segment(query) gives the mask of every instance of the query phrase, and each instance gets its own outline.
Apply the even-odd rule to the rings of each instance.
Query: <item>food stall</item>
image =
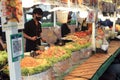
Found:
[[[96,42],[95,44],[95,19],[93,19],[96,16],[92,16],[92,19],[91,18],[92,13],[89,17],[90,20],[88,20],[89,22],[88,26],[88,30],[84,32],[82,31],[75,32],[75,31],[65,36],[67,37],[62,37],[60,36],[59,38],[64,41],[65,40],[67,40],[71,42],[67,42],[61,45],[52,45],[43,47],[43,50],[41,47],[36,51],[24,53],[25,56],[24,57],[20,62],[22,78],[24,80],[53,80],[62,79],[65,75],[66,74],[72,69],[86,60],[90,58],[93,54],[93,52],[92,52],[95,48],[96,46],[99,47],[101,46],[102,42],[101,40],[103,39],[104,32],[100,30],[98,30],[97,34],[100,35],[96,37],[96,41],[100,40],[99,41],[98,43]],[[57,3],[53,0],[53,2],[50,2],[50,3],[58,5],[58,3],[62,3],[61,4],[61,5],[63,8],[65,4],[66,5],[68,6],[68,9],[67,9],[65,5],[66,10],[71,9],[70,8],[71,6],[67,4],[65,0],[61,0],[61,1]],[[9,71],[8,66],[4,66],[4,64],[1,64],[1,67],[2,65],[4,69],[2,71],[7,74],[9,74]],[[80,1],[82,1],[83,0],[78,0],[78,3],[77,8],[80,7],[85,7],[83,6],[82,6]],[[35,4],[39,4],[43,3],[42,0],[41,1],[41,3],[38,2],[40,1],[35,0]],[[52,35],[50,33],[49,36],[52,37],[53,34],[56,38],[56,33],[52,32]],[[60,6],[59,8],[54,8],[53,10],[57,9],[58,10],[56,11],[61,10]],[[77,3],[73,1],[72,6]],[[6,62],[5,58],[1,60],[4,62]],[[62,21],[65,21],[64,20],[65,16],[63,16]],[[62,23],[64,22],[62,22],[59,19],[59,23],[60,22]],[[56,22],[54,22],[54,23],[56,27]],[[75,8],[77,6],[74,6],[74,10]],[[54,21],[57,21],[56,19],[56,17]],[[70,0],[67,2],[69,3]],[[90,5],[93,6],[93,4]],[[113,54],[115,52],[114,50]],[[99,62],[98,65],[100,65]],[[48,4],[47,0],[46,1]],[[88,8],[87,6],[86,9]],[[95,4],[94,6],[96,6]],[[44,35],[44,33],[42,34]],[[42,36],[44,37],[46,36]],[[7,54],[6,52],[5,54]],[[60,18],[60,15],[59,16]],[[106,56],[105,57],[106,59]]]

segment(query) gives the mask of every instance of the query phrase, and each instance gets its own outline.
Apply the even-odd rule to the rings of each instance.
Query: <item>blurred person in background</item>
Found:
[[[71,23],[71,18],[72,18],[70,13],[69,11],[68,16],[67,23],[63,23],[61,26],[61,36],[64,37],[71,32],[68,25],[69,24]]]
[[[85,31],[88,30],[88,23],[86,22],[86,18],[85,18],[82,23],[81,27],[81,31]]]
[[[0,20],[0,50],[5,50],[6,48],[6,43],[5,32],[2,31],[1,21],[1,17]]]
[[[3,36],[2,27],[0,27],[0,50],[5,50],[6,49],[6,45],[3,40]]]
[[[71,32],[70,31],[70,30],[67,23],[63,23],[61,26],[61,36],[64,37]]]

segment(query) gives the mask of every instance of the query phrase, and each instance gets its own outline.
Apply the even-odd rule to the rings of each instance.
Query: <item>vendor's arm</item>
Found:
[[[45,39],[41,37],[41,38],[42,42],[46,42],[46,40]],[[41,32],[43,31],[40,31],[40,36],[41,36]]]
[[[40,39],[44,42],[46,42],[46,40],[42,38]]]

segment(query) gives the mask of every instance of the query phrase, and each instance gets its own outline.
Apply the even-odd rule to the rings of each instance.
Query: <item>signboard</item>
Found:
[[[14,34],[10,35],[11,44],[11,48],[12,58],[12,62],[18,61],[20,56],[22,59],[24,56],[24,49],[23,42],[23,38],[21,33],[17,33],[19,34]]]
[[[95,12],[93,11],[89,11],[87,19],[87,22],[92,23],[95,21]]]
[[[18,27],[16,28],[21,29],[24,27],[24,19],[23,14],[22,1],[20,0],[1,0],[1,7],[2,15],[1,13],[2,23],[2,27],[4,31],[10,28]]]

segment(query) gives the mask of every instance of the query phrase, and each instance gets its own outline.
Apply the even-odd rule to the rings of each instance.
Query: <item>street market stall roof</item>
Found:
[[[68,6],[75,5],[82,5],[93,6],[93,4],[96,5],[94,4],[95,2],[97,6],[99,3],[100,2],[115,3],[118,5],[116,6],[120,6],[120,2],[119,4],[120,0],[22,0],[23,4],[23,7],[30,7],[37,4],[41,4],[54,5],[61,5],[59,6],[63,5],[65,6],[67,4]],[[65,5],[64,5],[64,4],[65,4]]]
[[[106,21],[106,17],[104,17],[104,16],[108,16],[107,17],[110,16],[111,18],[111,13],[113,18],[115,10],[117,13],[117,17],[120,17],[119,15],[120,13],[120,0],[22,0],[23,2],[23,8],[27,9],[26,10],[26,13],[32,13],[32,11],[36,4],[37,6],[38,7],[43,8],[43,10],[51,12],[57,11],[59,10],[66,11],[79,12],[79,11],[81,12],[80,15],[82,12],[89,12],[89,10],[96,10],[100,12],[102,16],[102,17],[99,18],[103,18],[103,17],[105,18]],[[44,9],[44,7],[42,7],[42,5],[46,6],[50,6]],[[112,20],[112,18],[109,19]],[[87,14],[89,13],[85,13]]]
[[[30,8],[35,6],[35,5],[39,5],[44,4],[42,5],[47,5],[51,6],[52,5],[51,9],[48,10],[51,11],[64,10],[76,12],[81,11],[81,9],[90,10],[88,9],[93,9],[98,10],[104,12],[104,11],[111,12],[117,11],[119,14],[120,10],[120,0],[22,0],[23,4],[23,8]],[[36,6],[38,7],[40,6]],[[46,9],[48,9],[47,7]]]

